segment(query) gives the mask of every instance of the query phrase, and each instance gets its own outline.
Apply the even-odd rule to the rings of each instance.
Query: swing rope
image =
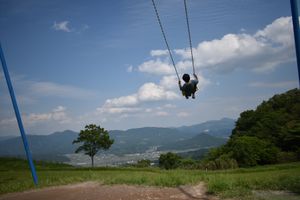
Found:
[[[192,47],[192,43],[190,29],[189,21],[188,16],[187,7],[186,0],[184,0],[185,12],[186,16],[186,20],[188,32],[189,40],[190,49],[192,61],[193,70],[193,74],[195,74],[194,58],[193,53]]]
[[[180,80],[177,69],[176,68],[175,64],[170,48],[168,43],[166,37],[161,21],[159,16],[158,11],[156,7],[156,5],[154,1],[155,0],[152,0],[152,2],[156,15],[158,22],[160,26],[161,31],[163,35],[165,43],[167,47],[171,60],[177,76],[178,80]]]

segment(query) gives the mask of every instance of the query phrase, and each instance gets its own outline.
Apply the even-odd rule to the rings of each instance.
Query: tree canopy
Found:
[[[94,157],[100,149],[106,150],[110,148],[114,141],[113,139],[110,139],[108,131],[101,127],[94,124],[89,124],[91,125],[86,125],[84,130],[81,130],[77,139],[73,141],[73,144],[78,143],[84,143],[76,149],[75,153],[78,153],[82,151],[87,155],[91,157],[92,162],[92,166],[94,166]]]
[[[235,159],[240,166],[252,166],[260,164],[269,164],[281,162],[283,155],[285,156],[284,161],[294,161],[300,158],[300,89],[293,89],[285,93],[274,96],[267,101],[263,101],[255,110],[248,110],[241,113],[232,132],[231,137],[225,145],[216,149],[211,150],[207,157],[209,161],[215,160],[225,155],[232,159]]]

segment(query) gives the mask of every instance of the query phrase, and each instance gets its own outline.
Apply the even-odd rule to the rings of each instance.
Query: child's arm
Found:
[[[193,74],[196,80],[198,81],[198,78],[196,74]]]
[[[181,81],[179,80],[178,82],[180,90],[182,90]]]
[[[196,79],[192,82],[195,82],[195,84],[198,84],[198,78],[196,74],[193,74],[195,78]]]

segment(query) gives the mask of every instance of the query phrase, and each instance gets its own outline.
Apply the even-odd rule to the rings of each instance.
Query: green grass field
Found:
[[[189,184],[196,184],[203,180],[206,184],[209,192],[222,198],[253,199],[268,199],[268,198],[253,196],[255,192],[274,190],[290,191],[295,193],[300,194],[300,162],[294,163],[266,166],[262,166],[253,168],[217,171],[189,170],[163,170],[156,168],[93,168],[76,168],[68,165],[42,162],[37,162],[36,167],[39,180],[39,184],[38,188],[57,185],[62,185],[87,181],[96,181],[105,184],[119,184],[142,185],[174,187]],[[31,176],[28,166],[27,161],[10,158],[0,158],[0,194],[27,190],[35,188]]]

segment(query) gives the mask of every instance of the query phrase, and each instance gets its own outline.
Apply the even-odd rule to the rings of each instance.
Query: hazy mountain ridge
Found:
[[[209,135],[217,133],[225,137],[232,132],[227,129],[232,125],[232,130],[234,127],[234,120],[222,119],[195,125],[176,128],[169,128],[149,127],[130,129],[125,131],[119,130],[115,130],[109,131],[110,135],[115,141],[111,148],[104,153],[119,155],[120,156],[127,154],[143,153],[148,151],[167,150],[185,150],[199,148],[205,148],[211,146],[218,146],[224,143],[225,139]],[[65,154],[73,154],[78,145],[73,145],[72,141],[77,138],[78,132],[67,130],[62,132],[58,132],[48,135],[28,135],[28,141],[31,151],[35,158],[43,158],[43,156],[53,160],[57,159],[61,160],[61,156]],[[21,137],[15,137],[0,141],[0,156],[25,156],[24,149]],[[195,132],[198,126],[200,132]],[[209,129],[212,131],[203,131]],[[214,122],[217,126],[213,126]]]
[[[204,133],[197,135],[192,138],[181,141],[173,142],[175,143],[170,143],[161,147],[160,147],[157,149],[162,151],[165,150],[183,150],[187,148],[188,146],[190,149],[203,148],[209,148],[218,146],[222,145],[226,143],[227,139],[223,138],[218,138]]]
[[[205,133],[212,136],[220,137],[224,137],[226,138],[230,136],[232,130],[235,125],[235,120],[228,118],[223,118],[219,120],[211,120],[203,123],[190,126],[183,126],[176,128],[177,130],[187,132],[191,134],[194,133],[194,134]]]

